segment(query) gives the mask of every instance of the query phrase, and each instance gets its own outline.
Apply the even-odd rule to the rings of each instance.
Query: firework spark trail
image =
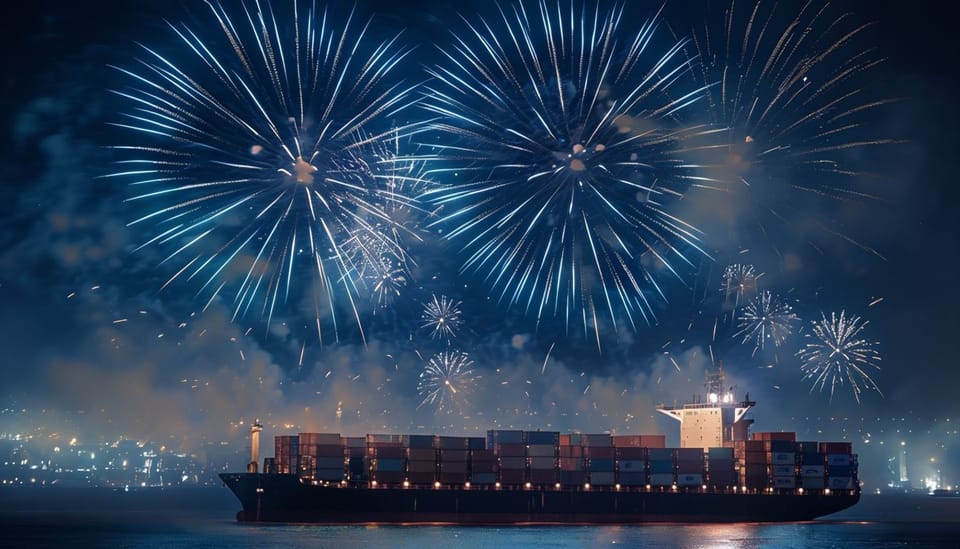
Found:
[[[706,254],[699,244],[700,231],[668,210],[695,180],[676,153],[679,143],[703,129],[678,126],[674,118],[702,95],[702,90],[684,86],[690,69],[675,41],[658,51],[660,21],[654,17],[637,30],[621,31],[622,5],[607,13],[574,0],[552,8],[543,0],[531,9],[519,3],[499,8],[499,19],[466,24],[466,32],[455,32],[453,46],[443,50],[445,65],[433,68],[424,105],[436,118],[430,127],[437,136],[437,165],[430,173],[445,184],[426,193],[423,199],[443,208],[435,225],[447,229],[446,238],[460,243],[465,255],[462,271],[480,273],[502,303],[536,317],[538,325],[546,318],[560,318],[568,330],[576,321],[587,336],[592,329],[599,348],[602,321],[633,327],[654,321],[651,299],[666,300],[655,271],[681,277],[679,269],[693,267],[687,254]]]
[[[882,61],[867,39],[871,25],[858,23],[850,13],[837,13],[828,2],[807,2],[796,9],[772,2],[735,3],[722,7],[723,13],[708,13],[708,23],[692,32],[699,80],[709,84],[707,103],[713,123],[724,131],[702,134],[709,137],[714,154],[704,156],[703,177],[728,193],[739,203],[740,215],[782,256],[784,252],[778,233],[806,227],[848,242],[878,257],[880,253],[844,232],[824,211],[829,204],[837,214],[845,204],[860,203],[876,197],[860,190],[855,176],[864,175],[861,157],[873,148],[898,142],[873,135],[870,122],[878,108],[892,101],[873,97],[873,87],[864,84]],[[819,251],[817,244],[809,239],[808,244]]]
[[[794,325],[800,320],[790,305],[768,291],[764,291],[742,309],[738,318],[738,326],[739,330],[733,337],[743,336],[742,344],[754,340],[753,355],[763,350],[766,342],[771,340],[777,348],[793,333]]]
[[[428,404],[435,407],[436,412],[440,412],[452,405],[452,401],[456,399],[461,406],[465,403],[465,398],[472,392],[473,384],[481,377],[474,374],[472,367],[474,363],[467,353],[459,351],[449,351],[436,354],[428,361],[418,383],[418,393],[422,399],[418,408]]]
[[[844,310],[838,314],[833,312],[828,320],[825,314],[821,314],[821,320],[811,322],[812,334],[805,335],[812,340],[797,352],[797,356],[802,362],[803,380],[813,380],[811,391],[818,388],[821,392],[829,384],[831,401],[838,385],[849,384],[858,403],[863,389],[881,391],[867,371],[874,369],[879,370],[880,355],[876,347],[879,343],[864,338],[862,334],[869,322],[862,322],[859,316],[847,316]]]
[[[431,300],[426,303],[421,317],[422,323],[421,327],[430,330],[431,337],[438,339],[444,339],[448,341],[456,335],[463,322],[462,313],[460,309],[460,303],[442,295],[439,297],[432,295]]]
[[[168,251],[161,264],[180,264],[164,287],[179,279],[196,280],[208,305],[219,298],[232,302],[234,320],[256,311],[267,327],[284,304],[299,309],[299,300],[311,302],[321,343],[328,328],[339,340],[338,311],[350,311],[363,338],[357,301],[359,278],[344,243],[362,234],[365,240],[393,249],[392,231],[397,229],[383,207],[390,195],[378,189],[371,150],[397,133],[385,120],[407,108],[413,101],[411,90],[392,77],[409,51],[398,46],[396,37],[377,44],[366,37],[370,23],[358,23],[352,11],[337,29],[334,15],[316,5],[292,1],[292,19],[276,15],[266,3],[245,3],[233,14],[218,2],[208,2],[213,32],[199,33],[184,25],[169,24],[182,46],[180,54],[166,54],[143,45],[144,55],[136,68],[114,67],[130,79],[129,87],[113,91],[131,105],[117,126],[133,132],[138,143],[112,147],[123,157],[112,177],[128,182],[134,193],[126,202],[149,210],[129,224],[153,227],[154,233],[139,249],[157,245]]]

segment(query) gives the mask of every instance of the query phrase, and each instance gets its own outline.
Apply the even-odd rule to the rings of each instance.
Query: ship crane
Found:
[[[666,406],[662,404],[657,407],[657,411],[679,421],[681,425],[680,448],[691,448],[732,447],[735,440],[746,440],[749,436],[748,430],[753,421],[743,417],[756,403],[749,400],[749,394],[741,401],[737,402],[734,395],[735,387],[730,387],[724,390],[724,373],[721,365],[716,373],[707,373],[706,378],[707,398],[705,403],[697,398],[681,406]]]

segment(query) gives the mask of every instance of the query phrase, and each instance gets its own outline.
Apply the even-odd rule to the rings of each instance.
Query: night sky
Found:
[[[109,66],[134,67],[144,44],[176,59],[185,49],[164,21],[184,22],[227,51],[202,2],[72,3],[40,0],[4,17],[1,119],[3,127],[0,252],[0,408],[22,411],[1,416],[0,432],[30,429],[73,430],[90,439],[128,437],[166,441],[188,450],[214,440],[240,440],[240,423],[260,416],[271,434],[302,431],[479,433],[493,427],[676,434],[676,426],[654,414],[656,403],[683,401],[703,391],[704,371],[722,361],[728,382],[757,401],[755,430],[797,430],[799,439],[847,439],[878,465],[890,455],[878,443],[893,444],[905,437],[960,475],[960,444],[956,432],[958,302],[956,286],[957,200],[957,50],[945,17],[923,6],[907,10],[902,3],[855,2],[842,5],[856,21],[875,22],[855,45],[883,62],[855,76],[867,99],[894,100],[859,117],[859,138],[897,142],[857,149],[843,157],[857,173],[847,184],[878,198],[842,202],[823,198],[794,203],[798,216],[761,237],[748,219],[762,211],[752,204],[691,190],[672,210],[703,230],[702,242],[711,257],[697,256],[679,280],[662,277],[667,301],[655,300],[656,323],[615,330],[604,324],[600,351],[592,335],[550,319],[538,327],[534,318],[501,305],[477,273],[458,273],[457,242],[443,240],[421,225],[423,240],[408,250],[417,263],[395,303],[380,309],[368,299],[360,304],[365,343],[348,327],[339,341],[318,342],[308,329],[316,319],[298,303],[283,307],[268,326],[254,314],[232,321],[232,305],[216,300],[208,308],[196,282],[179,281],[160,289],[178,267],[162,263],[165,249],[137,247],[153,235],[142,227],[126,225],[144,212],[124,201],[131,191],[121,180],[103,176],[117,171],[114,145],[137,144],[138,135],[112,126],[132,105],[109,91],[131,85],[130,78]],[[882,356],[881,371],[870,371],[882,392],[864,391],[858,404],[848,386],[811,392],[794,352],[804,343],[810,320],[843,310],[869,321],[865,333]],[[442,3],[359,1],[358,14],[375,14],[370,37],[382,38],[403,29],[400,42],[414,48],[397,73],[408,85],[429,80],[423,69],[441,62],[437,46],[449,47],[449,29],[463,28],[457,13]],[[782,345],[756,352],[737,337],[721,295],[722,272],[730,264],[753,265],[761,276],[757,287],[784,297],[804,322]],[[469,352],[474,379],[441,409],[418,394],[417,383],[426,359],[442,350]],[[433,294],[460,302],[464,326],[448,345],[430,337],[419,316]],[[668,1],[663,19],[678,36],[701,26],[716,5]],[[657,9],[631,4],[618,31],[627,34]],[[489,2],[457,2],[457,9],[469,20],[494,15]],[[822,224],[838,228],[861,246],[814,228]]]

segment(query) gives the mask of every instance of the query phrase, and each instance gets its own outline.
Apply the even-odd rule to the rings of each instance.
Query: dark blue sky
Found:
[[[162,21],[203,21],[205,7],[199,2],[134,2],[105,6],[41,0],[4,19],[0,120],[5,130],[0,195],[0,351],[0,397],[23,407],[47,407],[69,415],[81,409],[94,426],[135,436],[165,438],[175,431],[205,438],[254,413],[306,427],[365,431],[443,427],[467,431],[500,424],[527,427],[548,423],[560,429],[647,431],[671,427],[651,419],[653,403],[684,399],[701,389],[703,369],[722,359],[732,380],[759,402],[757,428],[817,431],[829,416],[956,418],[955,396],[960,379],[955,367],[960,329],[956,257],[957,95],[956,51],[946,17],[897,3],[858,2],[844,5],[859,20],[877,22],[864,47],[875,46],[885,62],[862,77],[869,97],[899,99],[871,115],[866,131],[901,144],[866,151],[857,167],[880,176],[869,181],[881,199],[842,210],[845,227],[886,257],[882,260],[840,240],[824,240],[822,254],[798,245],[801,268],[786,268],[776,255],[757,249],[734,256],[721,237],[714,241],[716,261],[703,260],[682,284],[667,284],[671,304],[659,306],[661,324],[610,338],[601,355],[584,335],[565,336],[549,323],[536,332],[533,320],[492,303],[479,280],[457,273],[450,248],[421,246],[417,276],[397,310],[369,315],[367,346],[352,341],[322,347],[304,344],[295,334],[265,331],[255,322],[230,322],[228,308],[214,306],[205,313],[189,285],[157,291],[171,273],[157,263],[157,253],[132,253],[145,236],[124,226],[135,214],[122,202],[129,190],[103,177],[115,158],[105,146],[131,137],[108,127],[128,106],[104,90],[125,85],[122,76],[106,65],[130,66],[141,54],[134,41],[176,52],[176,39]],[[715,300],[724,266],[733,262],[757,264],[763,288],[789,296],[805,319],[842,309],[864,315],[884,361],[876,377],[884,396],[867,391],[858,405],[844,387],[830,402],[827,393],[810,393],[790,349],[755,358],[728,333],[713,343],[708,331],[721,312]],[[434,292],[462,300],[466,329],[456,345],[474,356],[477,379],[472,399],[454,414],[436,414],[419,404],[416,386],[423,359],[439,349],[417,326],[421,303]],[[417,46],[405,71],[408,81],[426,79],[419,65],[438,62],[432,41],[444,43],[448,28],[461,23],[443,2],[359,2],[360,13],[377,13],[373,33],[383,35],[404,28],[402,39]],[[701,22],[701,3],[668,2],[664,18],[679,31]],[[458,3],[461,14],[490,13],[488,2]],[[812,203],[810,217],[835,214]],[[344,410],[342,423],[334,423],[334,409]],[[290,312],[290,324],[310,322]],[[630,13],[649,14],[650,10],[631,5]]]

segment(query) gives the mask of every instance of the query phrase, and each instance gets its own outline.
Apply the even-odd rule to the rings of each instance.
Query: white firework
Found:
[[[724,294],[725,304],[732,305],[733,309],[737,309],[752,300],[757,292],[757,281],[764,273],[757,273],[754,265],[736,264],[732,264],[727,266],[724,272],[721,291]]]
[[[752,300],[742,309],[738,319],[738,331],[734,337],[743,336],[742,344],[752,340],[755,344],[753,355],[764,349],[765,344],[769,341],[778,347],[793,333],[794,327],[799,318],[789,304],[768,291],[764,291],[756,299]]]
[[[449,351],[436,354],[428,361],[418,383],[418,392],[422,400],[418,408],[428,404],[434,406],[437,412],[449,407],[455,399],[461,407],[465,404],[465,397],[472,391],[474,382],[480,377],[474,374],[472,367],[474,363],[467,353],[459,351]]]
[[[440,339],[449,339],[455,337],[462,324],[462,315],[459,302],[446,297],[433,295],[430,301],[425,304],[422,316],[422,327],[430,330],[432,337]]]
[[[812,340],[798,351],[797,355],[802,362],[801,369],[804,373],[803,380],[813,380],[811,391],[818,388],[822,391],[829,384],[831,401],[837,387],[848,383],[858,403],[864,389],[880,390],[870,375],[871,370],[880,371],[879,363],[881,358],[877,348],[878,343],[865,338],[862,333],[870,322],[863,321],[857,316],[847,316],[844,310],[839,313],[831,313],[829,320],[822,312],[821,320],[811,322],[812,334],[805,335]]]

